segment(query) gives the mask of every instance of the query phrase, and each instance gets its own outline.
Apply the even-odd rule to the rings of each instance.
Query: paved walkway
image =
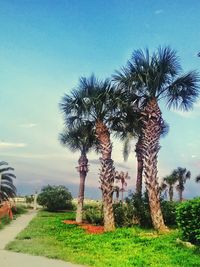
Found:
[[[4,228],[4,229],[0,231],[0,260],[1,266],[12,267],[20,267],[25,265],[29,267],[81,267],[81,265],[77,265],[58,260],[52,260],[44,257],[38,256],[33,256],[25,254],[12,252],[4,250],[5,246],[15,238],[19,232],[21,232],[29,223],[36,214],[36,211],[32,211],[27,214],[22,215],[19,217],[9,225]]]

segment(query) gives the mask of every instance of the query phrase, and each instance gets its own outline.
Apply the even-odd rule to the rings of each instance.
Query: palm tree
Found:
[[[192,107],[199,94],[199,77],[195,71],[190,72],[185,74],[181,74],[181,69],[179,61],[175,51],[168,47],[160,48],[150,56],[148,48],[146,51],[138,50],[134,51],[131,59],[123,69],[114,76],[114,79],[118,87],[122,92],[126,92],[130,96],[133,94],[138,96],[139,100],[139,108],[141,115],[142,129],[142,133],[141,137],[142,141],[143,166],[144,170],[144,176],[149,199],[152,222],[153,222],[154,228],[161,231],[166,229],[163,218],[160,206],[158,181],[157,176],[157,156],[160,148],[159,141],[162,131],[164,123],[163,124],[162,114],[158,104],[161,99],[166,100],[167,106],[187,110]]]
[[[198,184],[200,181],[200,175],[198,175],[195,179],[195,180]]]
[[[117,134],[124,143],[123,152],[124,160],[127,160],[131,150],[131,142],[134,138],[136,140],[135,149],[136,156],[137,162],[137,166],[136,187],[136,193],[139,198],[143,197],[142,196],[143,170],[143,161],[142,140],[143,142],[142,135],[142,127],[141,123],[139,119],[139,115],[137,112],[134,117],[127,114],[126,119],[126,129],[123,129],[123,131],[118,127],[117,132],[118,130],[118,134]],[[168,133],[169,129],[169,127],[166,122],[165,122],[163,126],[161,136],[163,137]],[[134,123],[130,123],[133,121],[134,119]],[[129,128],[131,124],[132,128]]]
[[[13,183],[13,178],[17,178],[16,177],[13,173],[8,172],[10,171],[14,171],[14,168],[10,167],[1,167],[0,170],[0,203],[4,201],[9,200],[9,198],[15,197],[16,195],[16,188]],[[0,166],[8,165],[8,163],[3,161],[0,161]]]
[[[183,192],[185,188],[184,184],[186,183],[187,179],[190,179],[191,177],[191,172],[186,169],[187,168],[178,167],[178,168],[174,170],[172,174],[178,182],[177,186],[176,187],[177,190],[179,194],[179,201],[182,201],[183,199]]]
[[[174,201],[173,200],[174,186],[177,181],[177,177],[175,175],[171,174],[171,175],[164,177],[163,180],[164,184],[166,184],[166,189],[168,186],[169,199],[170,201]]]
[[[86,124],[80,124],[78,127],[70,129],[66,129],[61,133],[59,137],[61,144],[67,147],[68,148],[73,152],[80,151],[81,153],[78,163],[77,171],[79,172],[80,178],[79,191],[77,207],[76,216],[76,222],[81,223],[82,223],[83,215],[84,196],[85,188],[85,180],[87,175],[88,169],[88,161],[87,154],[95,145],[95,137],[93,129],[93,125],[92,125],[88,123]]]
[[[100,163],[101,161],[100,180],[100,187],[102,191],[103,204],[104,220],[104,227],[105,231],[111,231],[115,229],[114,221],[113,206],[113,187],[115,172],[113,161],[111,157],[112,151],[112,144],[110,138],[110,133],[109,126],[112,121],[113,116],[115,109],[114,102],[115,104],[116,99],[114,96],[114,89],[111,85],[110,80],[101,81],[97,79],[93,75],[89,78],[82,77],[80,80],[79,86],[71,92],[71,95],[65,95],[62,100],[60,106],[65,116],[65,119],[67,123],[77,124],[81,121],[87,120],[95,124],[95,129],[96,137],[98,141],[101,154]]]
[[[121,188],[119,188],[119,192],[121,192],[121,200],[123,204],[124,198],[124,192],[126,191],[125,189],[127,186],[127,182],[126,180],[130,179],[130,176],[129,176],[127,171],[126,173],[122,171],[120,172],[116,171],[115,176],[115,178],[116,182],[120,182],[121,184]]]

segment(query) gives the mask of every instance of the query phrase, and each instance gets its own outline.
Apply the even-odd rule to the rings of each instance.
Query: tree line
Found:
[[[70,94],[65,94],[60,103],[60,108],[64,115],[65,129],[60,136],[61,143],[67,146],[73,151],[81,150],[81,154],[79,162],[78,170],[80,174],[80,186],[77,213],[77,220],[81,222],[84,196],[84,188],[85,178],[88,171],[88,164],[87,153],[93,148],[101,154],[100,161],[101,168],[99,178],[102,196],[104,219],[104,226],[106,231],[111,231],[115,229],[113,210],[113,195],[114,189],[113,185],[116,172],[112,158],[112,145],[110,134],[113,132],[126,143],[125,150],[128,154],[128,144],[130,137],[137,140],[135,149],[137,161],[136,193],[141,197],[142,189],[142,182],[144,178],[146,189],[148,194],[151,217],[154,228],[160,231],[168,230],[164,223],[160,205],[160,192],[157,174],[158,172],[157,164],[160,147],[159,141],[161,136],[167,132],[168,128],[167,124],[163,119],[162,113],[160,107],[160,100],[165,101],[167,107],[189,111],[199,96],[199,74],[195,71],[191,71],[183,73],[177,53],[168,46],[159,48],[151,54],[148,49],[144,50],[135,50],[127,64],[114,74],[111,78],[103,80],[99,79],[93,75],[89,77],[81,77],[76,88],[71,91]]]

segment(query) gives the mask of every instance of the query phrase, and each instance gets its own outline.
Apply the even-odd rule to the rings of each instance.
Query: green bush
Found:
[[[23,205],[15,205],[17,206],[13,206],[12,209],[13,215],[18,215],[23,214],[27,212],[27,207],[26,207]]]
[[[152,227],[152,221],[150,211],[149,202],[147,192],[146,192],[142,195],[141,199],[137,194],[132,194],[126,199],[127,203],[129,206],[129,212],[131,211],[131,207],[133,210],[133,217],[134,221],[138,223],[140,226],[145,227]],[[161,198],[160,200],[162,213],[166,225],[168,226],[172,226],[176,225],[176,208],[179,204],[176,202],[165,201]]]
[[[115,225],[118,227],[123,227],[123,226],[127,227],[133,225],[133,206],[131,204],[119,202],[120,203],[115,203],[113,206],[115,221]]]
[[[176,213],[178,226],[180,227],[184,239],[195,244],[200,244],[200,198],[195,198],[195,199],[183,202],[177,207]]]
[[[103,225],[103,216],[102,205],[95,205],[97,206],[91,205],[86,205],[88,206],[84,206],[84,216],[87,222],[92,224],[99,225]]]
[[[129,205],[129,209],[131,209],[132,207],[133,219],[135,224],[138,224],[143,227],[152,227],[152,223],[149,206],[148,196],[146,192],[142,195],[141,199],[137,194],[131,194],[126,200],[127,204]]]
[[[46,208],[47,208],[48,211],[54,211],[63,210],[67,210],[65,209],[71,210],[73,209],[72,200],[72,196],[68,189],[64,186],[51,186],[49,185],[42,188],[42,192],[38,195],[37,200],[38,204]]]
[[[176,208],[177,208],[179,204],[178,202],[168,201],[161,200],[161,208],[165,224],[168,226],[175,226],[177,225],[176,218]]]

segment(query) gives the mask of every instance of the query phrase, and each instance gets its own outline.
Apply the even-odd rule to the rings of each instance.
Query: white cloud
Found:
[[[21,124],[20,126],[24,128],[32,128],[38,125],[35,123],[27,123],[25,124]]]
[[[162,12],[163,14],[163,10],[161,9],[157,9],[159,10],[155,10],[154,14],[157,15],[161,14]]]
[[[0,142],[0,148],[19,148],[27,146],[25,143],[14,143],[4,142]]]

